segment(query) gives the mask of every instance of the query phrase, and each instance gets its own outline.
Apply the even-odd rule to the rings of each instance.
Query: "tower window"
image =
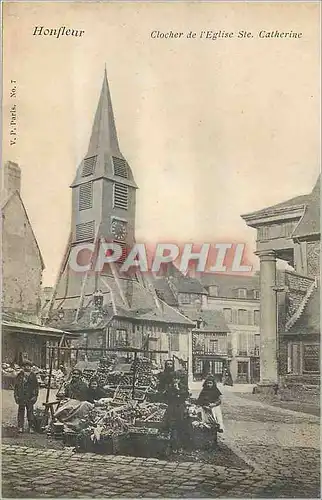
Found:
[[[79,210],[83,210],[92,208],[93,194],[93,184],[92,182],[88,182],[81,185],[79,191]]]
[[[97,156],[93,156],[91,157],[85,158],[83,162],[82,176],[84,177],[87,176],[92,175],[94,172],[97,159]]]
[[[127,164],[125,160],[120,158],[114,157],[112,157],[113,161],[114,175],[119,176],[124,178],[128,178],[128,173]]]
[[[120,208],[126,210],[128,209],[128,186],[123,184],[118,183],[114,183],[114,193],[113,207],[116,208]]]
[[[95,222],[93,221],[88,221],[90,222],[81,223],[76,225],[76,241],[82,241],[89,240],[94,238]]]

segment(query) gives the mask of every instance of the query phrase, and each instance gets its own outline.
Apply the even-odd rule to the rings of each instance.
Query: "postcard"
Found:
[[[319,498],[320,489],[320,123],[320,2],[195,2],[3,1],[3,76],[1,201],[2,215],[2,498]]]

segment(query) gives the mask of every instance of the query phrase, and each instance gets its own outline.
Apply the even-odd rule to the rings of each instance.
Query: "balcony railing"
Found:
[[[228,351],[226,349],[225,351],[221,350],[217,350],[215,351],[207,349],[203,347],[195,347],[193,350],[193,354],[198,355],[211,355],[226,356],[228,355]]]
[[[252,356],[256,357],[260,355],[260,351],[259,347],[256,347],[252,349],[241,350],[243,349],[238,350],[237,353],[238,356]]]

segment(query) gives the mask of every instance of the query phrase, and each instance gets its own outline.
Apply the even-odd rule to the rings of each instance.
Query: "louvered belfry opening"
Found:
[[[94,221],[83,222],[85,223],[80,223],[76,225],[76,240],[77,242],[90,240],[94,238],[95,228],[95,221],[93,220]]]
[[[97,155],[83,159],[85,160],[83,162],[82,177],[90,176],[88,175],[93,175],[95,171],[95,168],[97,159]]]
[[[92,208],[93,196],[93,183],[91,182],[85,182],[87,183],[82,184],[79,189],[79,210],[84,210]]]
[[[112,159],[113,159],[113,163],[114,175],[119,176],[124,178],[128,178],[128,170],[127,163],[124,159],[118,158],[113,156]]]
[[[128,186],[120,183],[115,183],[114,186],[114,204],[113,202],[114,208],[120,208],[126,210],[128,209]]]

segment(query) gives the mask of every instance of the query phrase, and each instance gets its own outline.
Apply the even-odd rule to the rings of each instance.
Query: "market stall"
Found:
[[[171,453],[173,446],[173,436],[165,424],[167,418],[168,404],[160,398],[158,391],[158,377],[153,368],[152,362],[144,356],[145,352],[135,349],[128,348],[127,351],[133,354],[132,359],[126,362],[115,354],[125,350],[121,349],[101,349],[101,354],[113,353],[113,357],[106,357],[97,362],[80,362],[76,365],[77,369],[82,371],[83,379],[88,381],[94,377],[106,391],[106,397],[92,403],[73,400],[57,403],[58,407],[52,414],[52,419],[47,428],[47,432],[52,436],[58,439],[62,439],[67,445],[75,446],[78,450],[115,454],[119,453],[124,455],[164,457]],[[215,441],[216,435],[211,429],[212,436],[202,421],[202,414],[199,407],[189,398],[188,391],[187,396],[182,403],[183,417],[191,430],[191,437],[187,445],[197,447]],[[182,370],[177,379],[185,386],[187,377]],[[50,383],[47,392],[46,409],[50,403]],[[207,439],[202,440],[201,435]]]

